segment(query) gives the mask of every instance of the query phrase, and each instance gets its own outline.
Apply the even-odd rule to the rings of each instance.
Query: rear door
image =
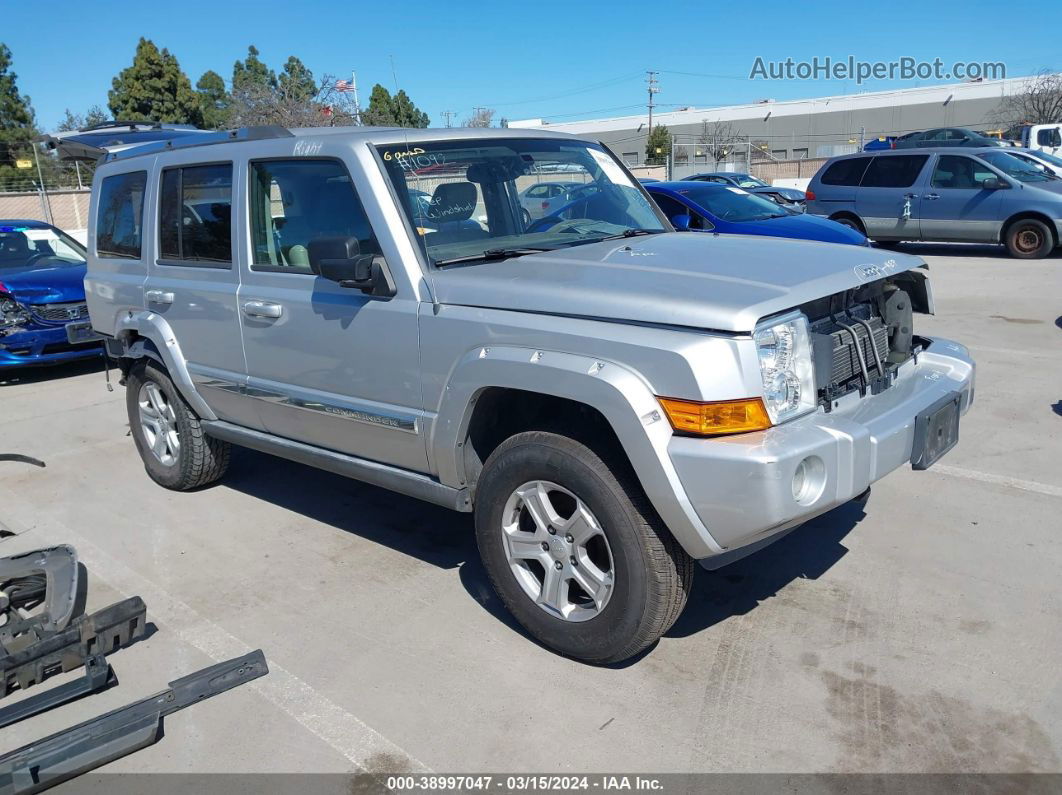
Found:
[[[922,235],[924,240],[998,242],[1001,225],[1002,191],[982,188],[982,180],[999,177],[997,173],[981,160],[964,154],[935,155],[929,182],[922,197],[921,222]]]
[[[927,154],[883,154],[874,157],[862,177],[856,203],[856,211],[865,224],[867,236],[876,240],[919,240],[919,196],[916,186],[929,158]]]
[[[204,400],[221,419],[251,427],[261,428],[252,402],[239,392],[246,374],[236,299],[240,276],[235,266],[240,248],[234,220],[233,161],[224,158],[203,162],[201,152],[191,149],[166,158],[164,167],[157,162],[151,177],[154,189],[148,211],[157,222],[147,226],[156,230],[144,293],[144,307],[161,315],[171,327],[192,378]]]

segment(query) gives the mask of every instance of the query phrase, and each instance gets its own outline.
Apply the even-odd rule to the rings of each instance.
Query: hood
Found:
[[[432,273],[436,297],[439,303],[739,332],[751,332],[759,319],[896,272],[925,265],[921,258],[865,247],[741,235],[722,235],[673,232],[592,244],[498,261],[447,267]]]
[[[799,214],[776,218],[771,218],[758,221],[734,222],[731,227],[742,233],[864,246],[868,239],[859,232],[834,221],[806,214]]]
[[[749,192],[761,194],[775,194],[792,201],[805,201],[806,192],[793,188],[768,186],[770,187],[754,188]]]
[[[5,285],[16,300],[22,303],[58,303],[85,301],[84,280],[87,269],[85,265],[74,265],[61,267],[20,269],[16,268],[0,268],[0,285]]]

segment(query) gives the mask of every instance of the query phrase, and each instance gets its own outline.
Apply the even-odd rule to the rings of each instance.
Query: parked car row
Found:
[[[950,128],[937,128],[924,131],[913,132],[898,136],[881,136],[864,144],[863,151],[876,151],[888,149],[918,148],[925,147],[972,147],[1005,146],[1004,142],[998,138],[991,137],[965,128],[948,127]]]
[[[1062,237],[1062,180],[1057,176],[1059,165],[1042,152],[982,147],[959,151],[931,148],[892,150],[841,156],[829,160],[812,179],[807,192],[808,212],[852,227],[880,244],[892,244],[904,241],[929,241],[1003,243],[1012,256],[1020,258],[1042,258],[1054,251]]]

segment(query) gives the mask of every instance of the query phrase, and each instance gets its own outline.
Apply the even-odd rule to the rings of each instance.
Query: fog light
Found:
[[[809,505],[817,501],[823,492],[825,484],[825,467],[821,459],[816,456],[809,456],[800,461],[795,470],[791,483],[793,499],[803,505]]]

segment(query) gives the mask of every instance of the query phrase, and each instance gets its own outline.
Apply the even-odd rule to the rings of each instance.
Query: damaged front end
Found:
[[[919,354],[927,342],[914,333],[913,314],[933,314],[932,294],[926,274],[920,269],[895,274],[806,303],[799,308],[808,318],[819,404],[829,413],[838,399],[854,392],[862,396],[881,393],[892,386],[900,365]]]

